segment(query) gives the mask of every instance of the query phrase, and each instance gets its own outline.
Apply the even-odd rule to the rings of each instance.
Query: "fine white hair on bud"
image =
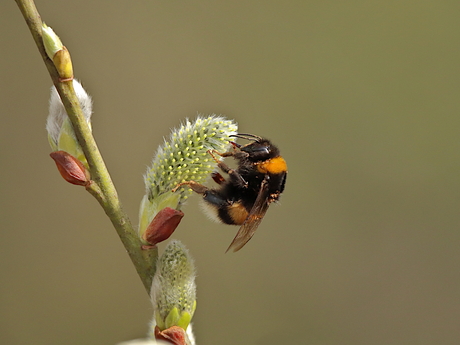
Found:
[[[178,210],[191,194],[191,188],[183,187],[173,194],[171,190],[182,182],[192,180],[199,183],[205,182],[217,165],[207,150],[216,150],[220,152],[226,152],[230,146],[231,135],[237,134],[237,126],[235,122],[214,114],[206,117],[200,116],[192,122],[187,119],[179,128],[173,130],[168,141],[158,148],[152,163],[144,177],[146,188],[146,194],[141,202],[140,213],[139,233],[141,237],[148,225],[159,211],[166,207],[170,207]]]
[[[152,282],[151,295],[154,311],[154,318],[156,326],[162,331],[173,326],[178,326],[186,330],[190,323],[196,307],[196,286],[195,282],[196,272],[194,262],[185,246],[180,241],[174,240],[169,243],[164,252],[157,261],[157,267],[155,275]]]
[[[80,146],[76,138],[75,133],[68,117],[66,111],[55,86],[52,86],[49,105],[49,114],[47,119],[46,128],[50,145],[53,151],[65,151],[72,155],[86,164],[86,160],[83,154]],[[73,86],[84,116],[91,129],[92,100],[80,83],[74,79],[73,82]]]
[[[194,325],[191,323],[190,322],[189,326],[186,331],[188,338],[190,341],[190,345],[196,345],[196,342],[192,326]]]
[[[66,111],[58,93],[54,85],[51,87],[51,91],[49,105],[49,114],[47,119],[46,128],[51,139],[57,144],[59,140],[59,138],[63,124],[68,117]],[[87,93],[82,86],[80,82],[74,79],[73,82],[73,86],[75,91],[84,115],[89,125],[92,112],[92,99]]]

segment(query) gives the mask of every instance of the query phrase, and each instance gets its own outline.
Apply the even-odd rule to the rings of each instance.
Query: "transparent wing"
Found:
[[[249,213],[247,218],[239,230],[226,252],[227,252],[231,249],[235,252],[239,250],[251,239],[269,207],[270,202],[268,196],[268,175],[261,184],[261,188],[258,195],[254,205]]]

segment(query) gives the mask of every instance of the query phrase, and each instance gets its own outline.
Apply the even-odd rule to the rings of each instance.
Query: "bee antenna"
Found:
[[[258,142],[263,140],[262,139],[262,138],[258,136],[251,134],[238,133],[230,136],[235,137],[248,140],[253,140]]]

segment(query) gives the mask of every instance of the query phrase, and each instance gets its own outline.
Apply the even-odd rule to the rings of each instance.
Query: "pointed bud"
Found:
[[[51,158],[55,161],[57,167],[62,177],[68,182],[72,184],[76,185],[87,186],[90,182],[90,176],[89,172],[81,162],[71,155],[64,151],[55,151],[50,154]]]
[[[154,309],[155,321],[161,331],[174,326],[178,326],[186,330],[194,313],[196,306],[195,266],[191,257],[184,245],[177,241],[172,241],[166,248],[164,252],[158,260],[157,265],[157,269],[152,283],[151,296]]]
[[[44,22],[42,28],[42,34],[44,46],[47,54],[50,59],[53,60],[54,55],[60,50],[64,47],[59,37],[57,36],[52,28],[47,26]]]
[[[176,210],[169,207],[166,207],[159,212],[154,218],[147,228],[143,236],[143,240],[152,246],[164,241],[170,237],[177,227],[185,214],[182,211]]]
[[[73,77],[73,69],[72,64],[68,50],[64,47],[59,37],[55,33],[52,28],[43,23],[42,28],[42,33],[43,41],[47,55],[53,62],[62,80],[71,80]]]

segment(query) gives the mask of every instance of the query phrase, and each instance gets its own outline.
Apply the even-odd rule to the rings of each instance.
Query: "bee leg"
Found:
[[[187,185],[195,192],[202,195],[204,200],[209,203],[216,206],[221,206],[228,205],[228,201],[217,193],[215,190],[211,190],[207,187],[194,181],[186,181],[178,184],[172,191],[173,193],[182,186]]]
[[[229,206],[229,201],[221,196],[217,192],[213,190],[210,190],[203,194],[203,199],[208,203],[217,207],[220,207]]]
[[[234,156],[235,152],[234,151],[230,151],[222,153],[218,151],[213,149],[209,149],[207,152],[209,153],[216,162],[216,163],[220,163],[220,161],[216,156],[216,154],[222,157],[225,157]]]
[[[172,192],[176,192],[179,188],[185,185],[187,185],[195,192],[199,194],[205,195],[209,189],[209,188],[201,184],[194,181],[187,181],[180,183],[173,188],[172,191]]]
[[[216,162],[219,168],[224,172],[231,176],[234,176],[237,180],[242,186],[246,187],[249,185],[248,184],[244,179],[237,171],[232,169],[229,167],[223,162],[216,158],[215,153],[223,157],[233,156],[234,154],[233,152],[219,153],[218,151],[214,150],[208,150],[208,152],[213,158]]]

